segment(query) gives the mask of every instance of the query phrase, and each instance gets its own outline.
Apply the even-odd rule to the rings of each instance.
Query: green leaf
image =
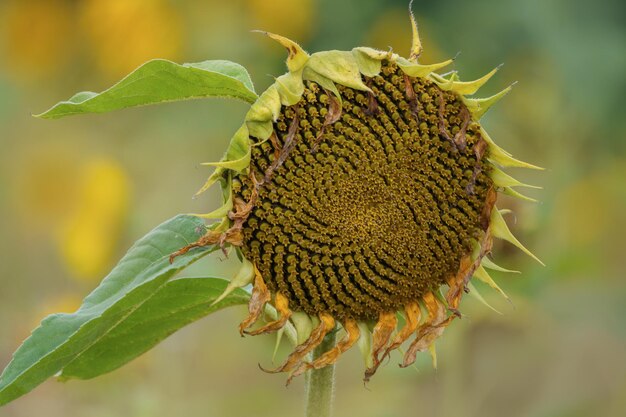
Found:
[[[60,379],[64,380],[72,378],[86,379],[95,377],[118,368],[145,352],[182,327],[220,309],[235,305],[243,305],[248,303],[250,296],[248,292],[238,288],[214,305],[212,303],[223,293],[229,281],[217,278],[178,278],[168,282],[114,328],[63,368]]]
[[[15,353],[12,360],[0,376],[0,406],[28,392],[51,376],[60,371],[114,330],[163,287],[174,274],[216,248],[196,248],[177,258],[170,265],[169,254],[193,242],[206,233],[203,221],[197,217],[186,215],[179,215],[160,225],[134,244],[118,264],[94,291],[86,297],[78,311],[71,314],[55,314],[47,317]]]
[[[253,104],[257,98],[252,82],[245,68],[238,64],[229,61],[217,60],[181,65],[162,59],[155,59],[144,64],[110,88],[100,93],[88,92],[80,92],[69,99],[58,103],[48,110],[35,117],[54,119],[76,114],[101,113],[130,107],[197,98],[212,97],[236,98]]]

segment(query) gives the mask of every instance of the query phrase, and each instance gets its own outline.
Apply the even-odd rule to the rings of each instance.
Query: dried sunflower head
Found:
[[[451,321],[461,315],[458,309],[463,293],[473,290],[470,281],[473,276],[500,291],[485,269],[501,269],[488,258],[494,237],[509,241],[534,258],[510,232],[495,204],[499,192],[529,200],[512,188],[525,185],[504,173],[499,167],[538,168],[518,160],[496,145],[478,122],[484,113],[512,88],[487,98],[469,98],[497,72],[497,68],[475,81],[463,82],[454,71],[446,76],[435,73],[453,60],[427,65],[417,62],[422,49],[415,21],[411,15],[413,31],[412,49],[408,59],[394,53],[359,46],[350,51],[325,51],[309,55],[296,43],[278,35],[266,33],[288,50],[287,73],[277,78],[253,105],[221,161],[209,164],[217,167],[201,191],[219,181],[225,199],[222,207],[204,217],[222,219],[218,227],[182,252],[199,245],[217,244],[234,246],[243,264],[223,296],[238,287],[253,284],[248,316],[240,325],[241,334],[260,334],[278,331],[294,324],[301,343],[275,372],[289,372],[290,377],[331,364],[358,341],[367,358],[366,380],[375,373],[382,360],[412,337],[400,366],[413,364],[417,353],[429,349]],[[335,347],[310,363],[304,359],[339,323],[346,334]],[[251,330],[269,303],[277,313],[275,320]],[[397,316],[404,316],[400,326]]]

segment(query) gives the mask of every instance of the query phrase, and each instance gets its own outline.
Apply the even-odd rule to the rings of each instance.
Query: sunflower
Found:
[[[525,185],[501,171],[501,167],[539,168],[516,159],[496,145],[478,121],[487,110],[511,90],[511,86],[489,98],[472,98],[473,94],[497,72],[497,68],[475,81],[461,81],[455,71],[442,76],[436,72],[454,61],[425,65],[418,62],[422,48],[415,20],[411,14],[413,37],[409,58],[361,46],[348,51],[324,51],[308,55],[296,42],[272,33],[265,33],[288,50],[287,71],[255,101],[221,161],[207,164],[217,167],[200,192],[219,182],[223,193],[223,206],[203,217],[221,220],[219,226],[194,243],[173,254],[172,259],[194,247],[219,244],[225,251],[232,246],[243,265],[221,297],[240,287],[253,285],[248,315],[238,328],[243,336],[279,332],[289,325],[296,328],[300,343],[281,365],[267,372],[287,372],[290,379],[307,371],[331,365],[357,342],[366,357],[365,381],[371,377],[385,358],[408,341],[400,366],[407,367],[415,361],[418,352],[429,350],[434,355],[433,343],[454,319],[462,316],[458,306],[465,292],[475,291],[470,281],[473,276],[502,292],[486,270],[500,268],[489,258],[493,237],[507,240],[540,262],[512,235],[495,203],[499,192],[531,201],[513,188]],[[342,328],[345,335],[333,347],[311,361],[308,356],[330,334]],[[275,319],[257,326],[269,304]]]

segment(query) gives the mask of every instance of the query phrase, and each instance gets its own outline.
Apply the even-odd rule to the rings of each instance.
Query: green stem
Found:
[[[307,373],[306,378],[305,392],[306,396],[306,404],[305,413],[306,417],[331,417],[334,389],[334,381],[335,365],[333,364],[318,370],[312,370]],[[336,332],[331,332],[313,352],[313,360],[319,357],[325,352],[333,348],[336,342]]]

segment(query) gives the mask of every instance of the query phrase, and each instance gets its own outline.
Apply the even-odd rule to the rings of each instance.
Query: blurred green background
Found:
[[[493,273],[512,298],[514,308],[485,287],[482,295],[505,314],[499,316],[467,296],[462,307],[469,318],[455,322],[438,343],[439,369],[434,371],[426,354],[419,359],[417,369],[398,369],[395,356],[365,388],[361,382],[363,365],[357,349],[347,353],[339,364],[335,415],[373,417],[418,416],[560,416],[626,416],[626,283],[624,279],[626,222],[626,120],[623,101],[626,93],[626,7],[623,0],[517,0],[417,1],[414,6],[425,48],[422,62],[439,61],[462,52],[454,65],[464,79],[477,78],[504,61],[506,65],[481,93],[489,95],[518,80],[513,91],[483,121],[494,140],[519,158],[548,168],[542,172],[509,171],[522,180],[545,187],[530,194],[542,202],[534,204],[504,199],[499,205],[514,209],[510,227],[548,266],[543,268],[508,245],[496,244],[495,255],[501,265],[524,271],[521,275]],[[229,58],[248,68],[260,92],[284,71],[284,49],[250,29],[266,29],[300,41],[309,52],[366,45],[407,54],[411,42],[406,1],[326,0],[38,0],[0,0],[0,366],[6,366],[12,353],[46,313],[74,310],[134,240],[160,222],[180,212],[207,212],[217,206],[217,192],[190,199],[210,172],[198,163],[218,159],[246,112],[246,104],[219,100],[179,103],[57,121],[42,121],[30,116],[81,90],[101,91],[148,58],[162,57],[184,62]],[[1,416],[296,416],[302,413],[302,379],[285,388],[285,376],[261,373],[256,364],[270,365],[273,337],[239,338],[236,328],[245,310],[234,309],[216,314],[186,328],[128,366],[96,380],[62,384],[50,381],[0,411]],[[217,256],[195,267],[191,273],[229,276],[237,265]]]

